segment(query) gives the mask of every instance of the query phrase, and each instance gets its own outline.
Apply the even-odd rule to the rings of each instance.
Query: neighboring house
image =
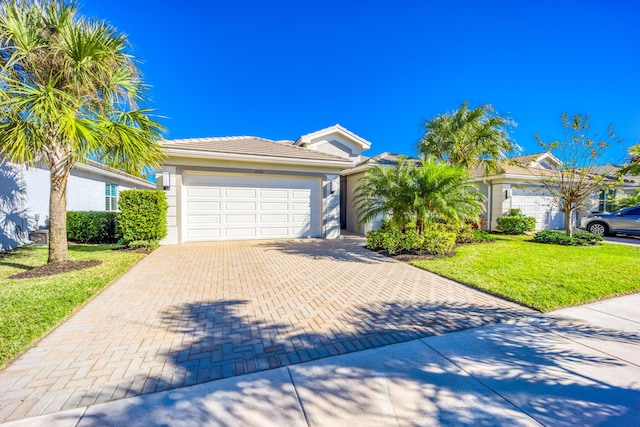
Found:
[[[167,220],[168,235],[161,243],[166,244],[200,241],[315,237],[336,238],[340,236],[341,216],[346,215],[345,192],[341,190],[341,172],[351,169],[362,161],[361,153],[370,147],[371,143],[339,125],[335,125],[303,136],[294,141],[275,141],[251,136],[182,139],[162,141],[168,157],[157,177],[158,188],[165,189],[169,205]]]
[[[563,163],[551,153],[547,152],[511,158],[501,163],[499,172],[485,176],[482,169],[478,168],[475,174],[475,179],[481,192],[485,197],[486,207],[485,212],[486,230],[496,230],[497,222],[496,218],[508,214],[510,209],[519,209],[523,215],[536,217],[536,229],[563,229],[565,220],[563,213],[559,211],[551,196],[540,181],[542,176],[553,174],[555,170],[561,167]],[[618,184],[614,190],[604,190],[593,196],[591,208],[577,213],[574,218],[574,225],[579,223],[580,217],[593,210],[608,210],[611,206],[612,196],[631,192],[639,186],[638,182],[630,178]],[[610,173],[613,181],[617,169],[613,166],[596,167],[594,172],[599,174]]]
[[[49,179],[49,170],[42,166],[34,166],[18,165],[3,161],[0,165],[0,251],[14,248],[28,242],[28,232],[48,227],[50,180]],[[67,190],[67,211],[117,211],[117,202],[120,191],[131,189],[155,189],[155,184],[92,161],[76,164],[70,173]]]

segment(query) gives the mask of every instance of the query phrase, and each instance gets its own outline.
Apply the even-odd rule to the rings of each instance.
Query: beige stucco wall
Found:
[[[346,198],[347,208],[346,212],[347,216],[346,227],[347,231],[349,231],[360,234],[365,234],[369,231],[380,228],[382,224],[382,217],[379,217],[365,224],[358,226],[357,221],[358,215],[358,211],[357,207],[354,203],[355,192],[361,180],[365,175],[364,171],[347,176],[347,194]]]

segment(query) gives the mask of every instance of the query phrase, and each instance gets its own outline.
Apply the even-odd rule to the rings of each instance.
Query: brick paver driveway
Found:
[[[528,310],[410,266],[372,253],[362,248],[363,240],[354,237],[332,241],[316,240],[217,242],[160,247],[38,344],[0,373],[0,422],[43,414],[207,381],[462,329],[531,314]]]

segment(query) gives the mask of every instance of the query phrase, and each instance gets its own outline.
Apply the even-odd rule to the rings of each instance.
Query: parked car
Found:
[[[593,213],[585,217],[581,221],[580,228],[592,233],[601,235],[614,234],[627,234],[640,235],[640,205],[624,209],[612,213]]]

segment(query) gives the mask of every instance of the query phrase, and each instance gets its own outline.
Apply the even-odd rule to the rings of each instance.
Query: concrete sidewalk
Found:
[[[219,426],[424,425],[549,425],[557,426],[592,425],[640,426],[640,310],[640,293],[629,296],[563,310],[510,323],[488,326],[416,340],[173,390],[135,397],[9,423],[5,426]]]

